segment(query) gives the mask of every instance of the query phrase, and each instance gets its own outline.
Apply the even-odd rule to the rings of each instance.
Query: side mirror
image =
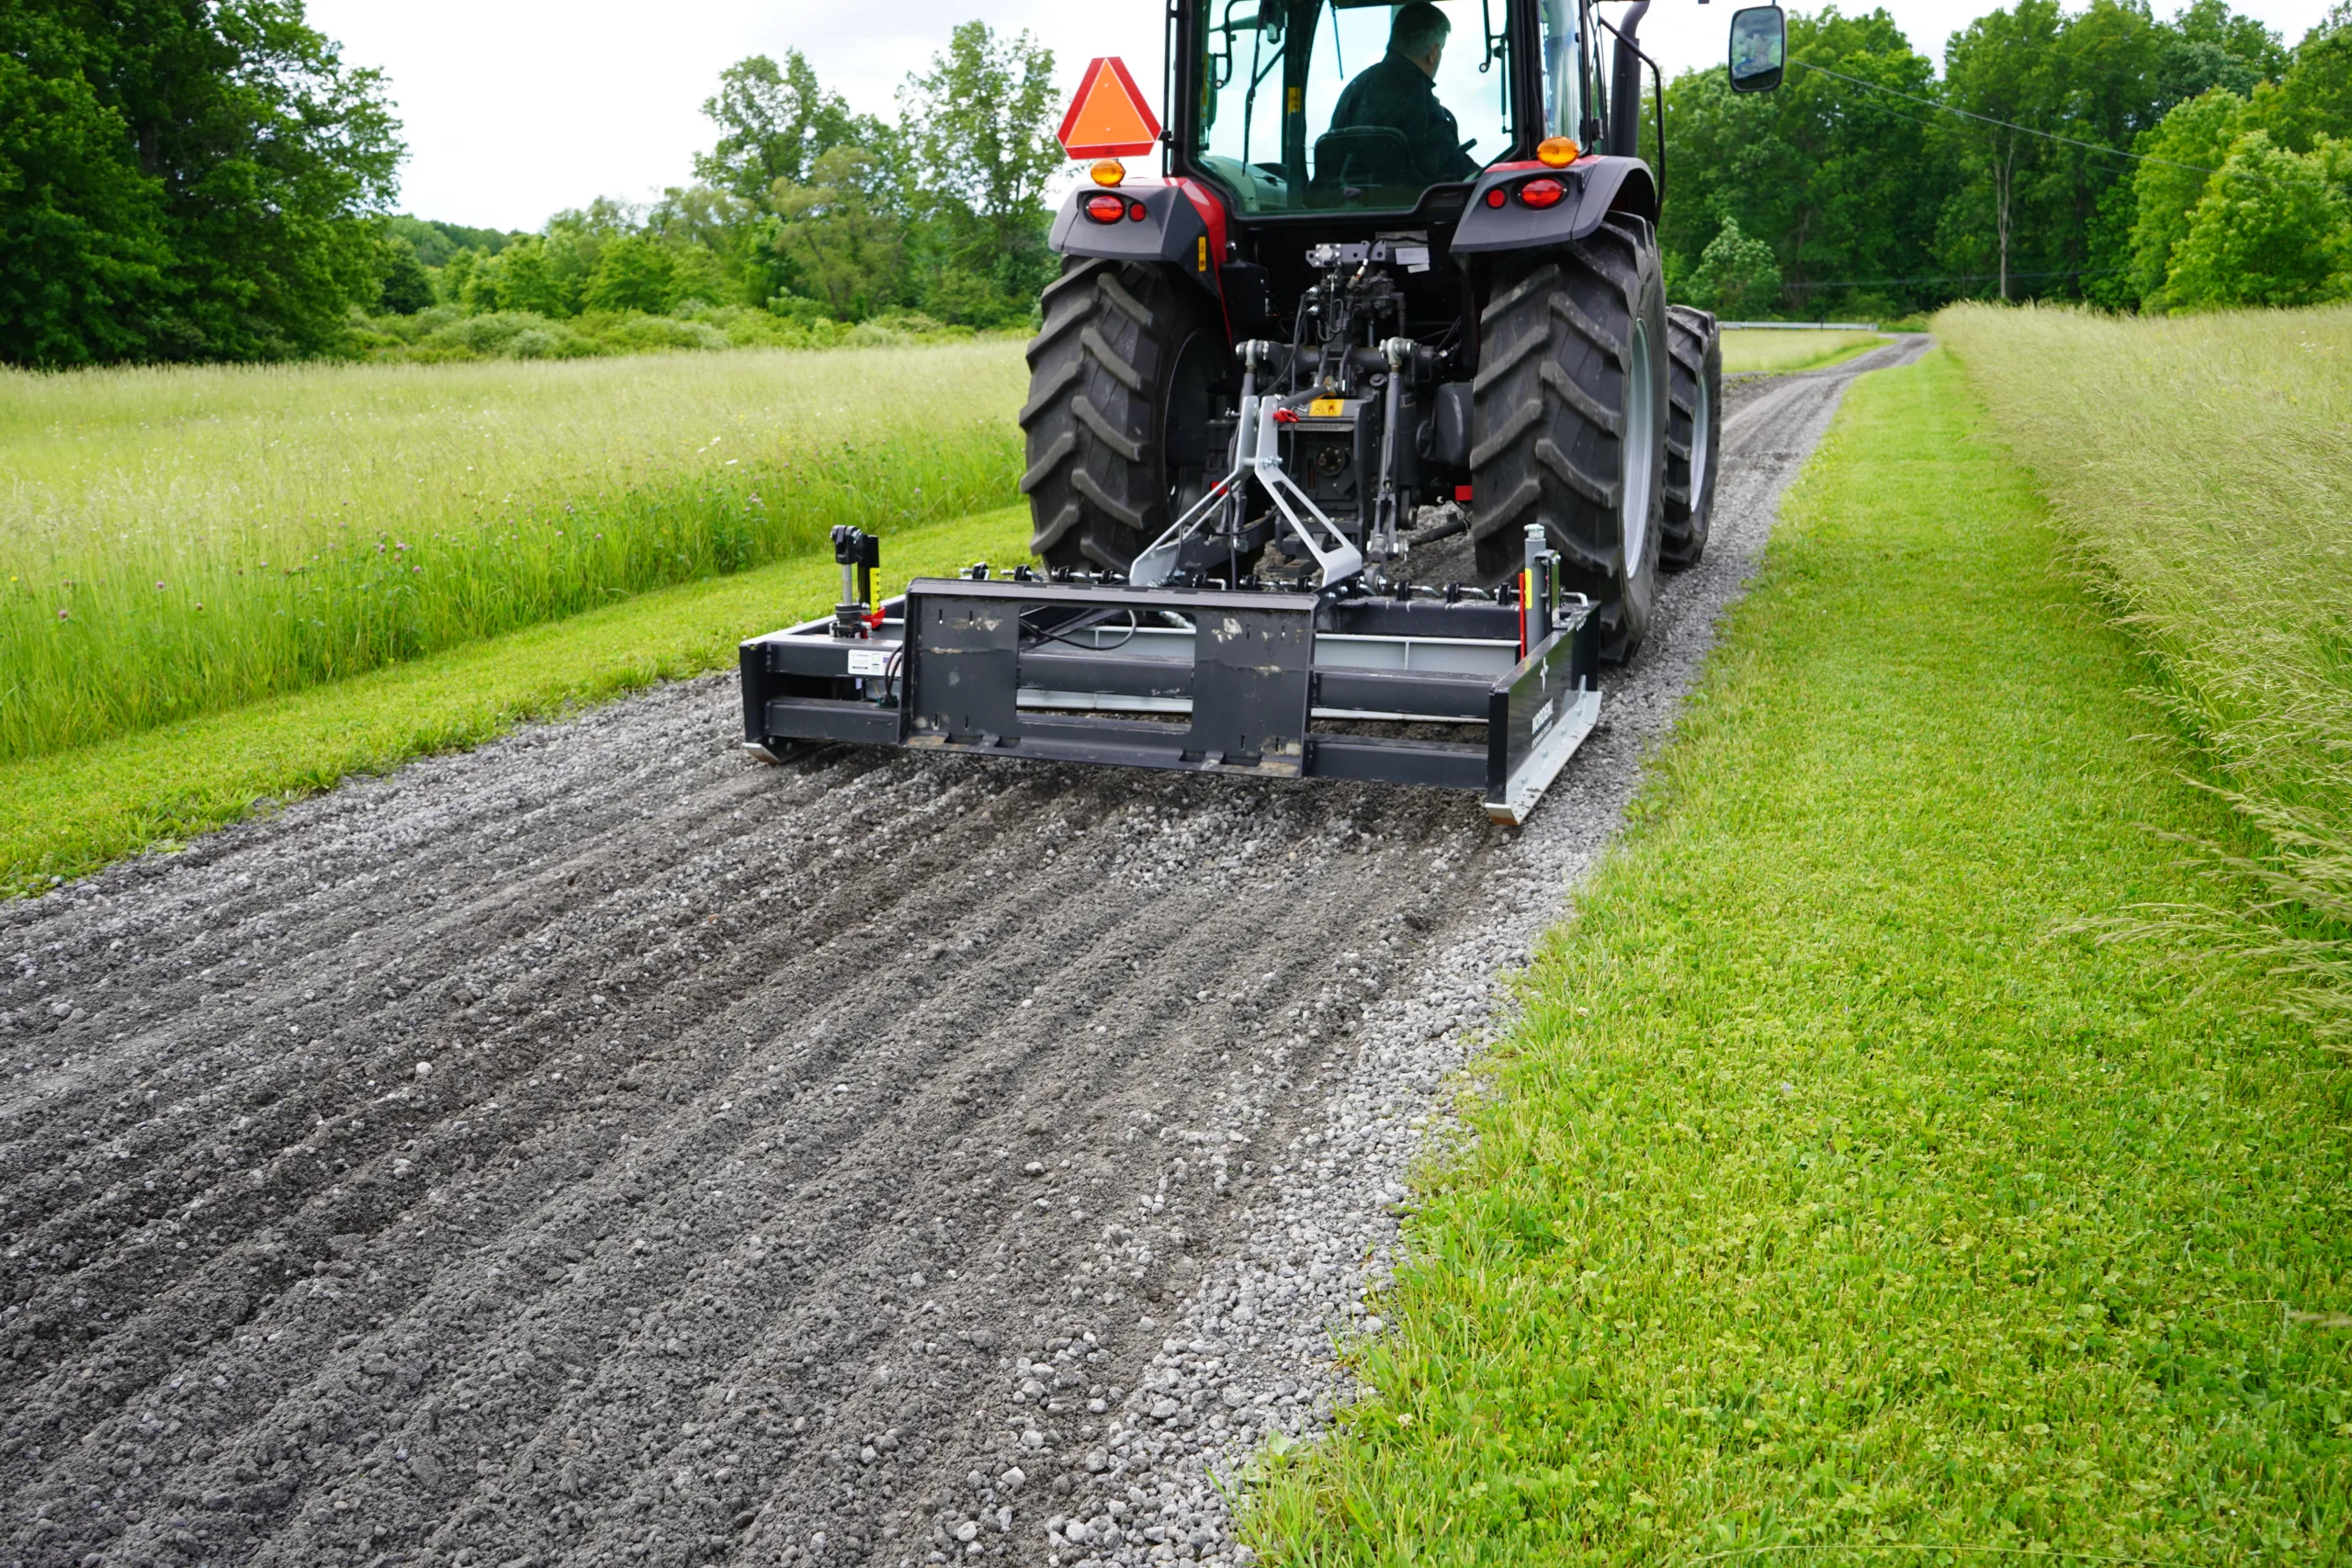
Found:
[[[1779,87],[1785,69],[1785,20],[1779,6],[1763,6],[1742,9],[1734,13],[1731,23],[1729,47],[1729,84],[1735,92],[1761,92]]]

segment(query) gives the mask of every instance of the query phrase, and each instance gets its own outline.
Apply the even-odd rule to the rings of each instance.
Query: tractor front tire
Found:
[[[1629,659],[1648,631],[1658,574],[1668,425],[1668,330],[1659,255],[1652,228],[1640,218],[1613,213],[1581,242],[1502,259],[1481,318],[1481,360],[1473,382],[1473,529],[1479,578],[1491,585],[1506,581],[1523,563],[1529,526],[1538,525],[1562,560],[1561,582],[1600,604],[1602,651],[1609,659]]]
[[[1699,563],[1708,541],[1721,439],[1722,382],[1720,334],[1713,316],[1692,306],[1668,306],[1668,416],[1660,564],[1667,572],[1679,572]]]
[[[1216,390],[1229,374],[1230,352],[1210,296],[1179,271],[1159,264],[1072,257],[1042,298],[1043,327],[1026,349],[1032,384],[1019,421],[1025,434],[1027,467],[1020,485],[1032,505],[1034,553],[1052,567],[1124,571],[1172,522],[1171,497],[1200,494],[1206,428]]]

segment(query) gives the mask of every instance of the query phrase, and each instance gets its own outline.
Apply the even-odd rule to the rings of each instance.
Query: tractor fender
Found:
[[[1656,225],[1658,206],[1655,178],[1645,162],[1633,157],[1588,156],[1557,170],[1532,160],[1497,164],[1482,173],[1473,189],[1450,247],[1453,254],[1492,254],[1553,246],[1587,238],[1611,211],[1628,211]],[[1531,179],[1549,176],[1568,188],[1562,200],[1549,209],[1530,208],[1515,198],[1514,188]],[[1494,204],[1490,192],[1501,193],[1500,204]]]
[[[1225,214],[1222,208],[1188,180],[1164,184],[1135,184],[1108,188],[1090,184],[1080,186],[1064,200],[1049,233],[1048,247],[1063,255],[1170,263],[1212,294],[1217,293]],[[1085,202],[1105,195],[1115,195],[1127,204],[1126,214],[1114,222],[1101,222],[1087,215]]]

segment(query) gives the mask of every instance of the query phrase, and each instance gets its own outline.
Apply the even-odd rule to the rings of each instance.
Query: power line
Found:
[[[2210,176],[2222,171],[2132,152],[2041,130],[1975,112],[1848,74],[1800,59],[1791,62],[1852,85],[1897,96],[1939,111],[2097,152],[2194,172]]]
[[[1989,272],[1982,275],[1951,275],[1939,276],[1853,280],[1832,280],[1787,283],[1781,286],[1791,291],[1976,282],[1998,280],[2001,274]],[[2122,267],[2059,269],[2028,272],[2011,271],[2007,275],[2012,282],[2057,277],[2081,277],[2109,275],[2129,270]]]

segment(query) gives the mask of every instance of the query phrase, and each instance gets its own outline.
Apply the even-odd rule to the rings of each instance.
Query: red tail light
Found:
[[[1547,178],[1540,178],[1522,183],[1517,189],[1518,199],[1525,206],[1537,209],[1548,209],[1557,204],[1565,194],[1565,188],[1559,181]]]
[[[1103,223],[1114,223],[1125,216],[1127,205],[1125,199],[1118,195],[1104,193],[1091,197],[1083,203],[1083,209],[1090,220]]]
[[[1145,206],[1138,201],[1130,206],[1127,215],[1130,220],[1136,221],[1144,221],[1148,216],[1148,211]]]
[[[1488,189],[1484,198],[1487,205],[1492,209],[1498,209],[1504,205],[1507,198],[1507,193],[1500,186]]]

